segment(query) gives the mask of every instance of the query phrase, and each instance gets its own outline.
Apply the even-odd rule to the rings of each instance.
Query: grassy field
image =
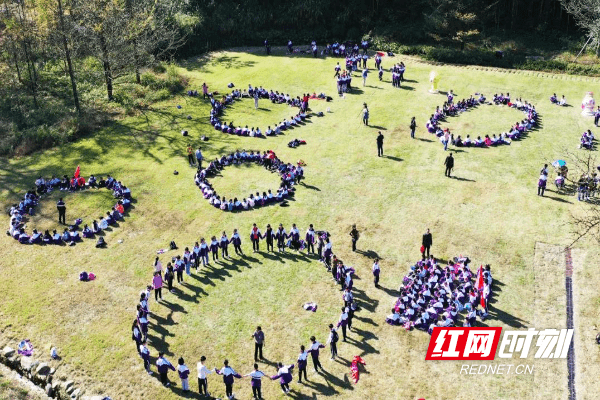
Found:
[[[159,305],[151,301],[150,348],[153,356],[163,350],[174,364],[183,355],[195,378],[195,363],[205,354],[209,367],[220,367],[225,357],[240,374],[252,371],[252,330],[259,323],[267,333],[266,355],[270,362],[295,362],[300,344],[306,344],[312,334],[324,343],[328,324],[338,319],[341,295],[320,263],[305,255],[252,254],[248,236],[252,223],[298,225],[303,233],[309,223],[331,232],[336,255],[357,269],[356,294],[361,306],[349,342],[339,345],[340,360],[333,362],[324,357],[325,376],[310,373],[307,385],[292,384],[293,398],[390,399],[464,399],[487,398],[567,398],[565,360],[535,364],[534,375],[459,376],[460,362],[424,362],[429,336],[419,331],[411,333],[384,323],[402,278],[419,254],[421,236],[427,227],[433,231],[433,254],[443,259],[466,253],[477,264],[490,263],[497,285],[488,325],[517,329],[529,327],[564,327],[564,263],[552,259],[538,242],[563,247],[570,243],[569,214],[583,212],[587,206],[549,190],[543,199],[535,195],[540,165],[564,156],[564,149],[576,149],[582,130],[592,128],[592,121],[579,116],[579,106],[562,108],[551,105],[548,98],[554,91],[574,104],[596,85],[566,76],[544,77],[534,73],[502,73],[407,62],[406,83],[401,89],[392,88],[387,72],[382,83],[372,73],[365,88],[356,76],[357,91],[342,98],[335,95],[334,60],[276,56],[224,51],[180,65],[196,89],[206,81],[212,91],[226,92],[229,81],[241,89],[250,84],[297,95],[323,92],[334,97],[333,102],[311,101],[312,110],[326,115],[274,139],[243,138],[218,133],[208,124],[209,103],[199,98],[181,97],[155,105],[140,116],[124,119],[82,141],[19,159],[0,159],[0,200],[6,207],[19,199],[39,175],[69,174],[80,164],[83,176],[111,174],[128,185],[135,199],[129,217],[105,237],[109,248],[99,251],[88,241],[69,248],[22,246],[7,236],[0,238],[2,295],[0,302],[1,328],[4,338],[29,338],[43,352],[52,343],[58,347],[63,358],[61,369],[87,388],[87,394],[104,393],[115,399],[172,399],[180,397],[179,385],[165,390],[155,378],[146,375],[132,343],[130,329],[140,291],[150,280],[155,253],[174,239],[182,249],[200,238],[240,229],[246,254],[195,272]],[[454,90],[459,99],[481,91],[489,97],[501,91],[534,103],[541,115],[542,127],[509,146],[486,149],[461,149],[456,153],[455,180],[443,177],[444,148],[424,128],[426,119],[446,97],[427,93],[429,72],[434,69],[441,75],[440,90]],[[224,213],[211,207],[192,182],[195,170],[187,165],[186,144],[201,145],[207,160],[238,149],[274,150],[283,161],[305,160],[306,179],[287,208],[273,206],[242,213]],[[598,349],[592,345],[598,309],[597,246],[582,242],[574,282],[577,299],[576,333],[578,394],[587,399],[598,393]],[[448,122],[454,134],[474,136],[502,132],[522,116],[517,111],[485,105]],[[260,167],[230,167],[212,182],[227,198],[276,187],[276,177]],[[227,110],[223,120],[263,128],[292,114],[287,107],[263,101],[259,110],[247,99]],[[101,195],[69,194],[67,220],[76,214],[86,220],[97,217],[111,201]],[[52,227],[54,200],[48,199],[29,227]],[[349,382],[349,361],[360,354],[368,364],[357,386]],[[382,289],[373,288],[370,271],[373,256],[382,258]],[[351,253],[348,232],[354,222],[362,233],[357,253]],[[359,116],[363,101],[369,104],[372,127],[362,126]],[[211,375],[208,389],[220,397],[225,396],[221,379]],[[278,385],[265,382],[264,398],[283,398]],[[385,136],[384,158],[376,157],[375,137],[380,129]],[[248,380],[235,384],[237,398],[251,398]],[[93,283],[79,283],[77,274],[84,269],[99,276]],[[300,306],[309,300],[319,303],[318,313],[306,313]],[[417,116],[417,139],[411,140],[408,129],[411,116]],[[307,145],[291,150],[286,144],[293,138],[306,139]],[[273,365],[261,365],[265,373],[275,373]],[[382,63],[386,69],[393,63],[387,56]],[[187,139],[179,133],[185,128],[191,134]],[[164,264],[175,251],[161,256]],[[209,142],[199,142],[200,135],[207,135]]]

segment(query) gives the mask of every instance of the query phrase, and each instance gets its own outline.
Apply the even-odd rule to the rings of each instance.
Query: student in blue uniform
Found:
[[[304,373],[304,377],[305,381],[308,381],[307,376],[306,370],[307,366],[307,358],[308,354],[305,350],[305,346],[301,344],[300,349],[300,353],[297,360],[298,364],[298,383],[302,383],[302,376]]]
[[[241,248],[241,238],[237,230],[238,229],[234,229],[232,237],[230,243],[233,243],[236,254],[242,255],[243,256],[244,254]]]
[[[282,224],[278,224],[280,225],[275,233],[275,237],[277,241],[278,247],[278,251],[281,252],[285,252],[285,240],[287,236],[285,229],[284,229]]]
[[[223,231],[222,236],[220,241],[220,245],[222,253],[222,256],[225,260],[225,258],[229,258],[228,253],[228,247],[229,243],[230,243],[225,231]]]
[[[164,386],[168,387],[172,386],[168,378],[168,373],[169,369],[175,371],[175,367],[164,357],[164,353],[159,353],[159,356],[156,362],[157,367],[160,377],[161,382]]]
[[[315,336],[311,336],[310,339],[311,344],[310,342],[308,349],[309,354],[310,353],[312,359],[315,372],[318,372],[318,368],[322,368],[321,369],[323,372],[324,370],[319,360],[319,350],[326,347],[324,345],[320,343],[316,340]]]
[[[305,236],[305,240],[307,248],[307,252],[310,253],[314,254],[315,252],[314,248],[315,238],[315,232],[313,226],[313,224],[310,224]]]

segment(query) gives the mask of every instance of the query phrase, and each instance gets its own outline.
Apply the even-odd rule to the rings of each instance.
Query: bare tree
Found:
[[[578,26],[584,31],[588,37],[588,40],[582,49],[582,52],[587,45],[595,46],[596,56],[600,56],[600,0],[559,0],[562,6],[576,21]]]

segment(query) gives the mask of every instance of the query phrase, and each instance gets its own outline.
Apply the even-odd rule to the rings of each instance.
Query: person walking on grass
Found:
[[[207,87],[206,83],[203,83],[202,87],[203,95],[203,99],[205,99],[208,95],[208,85]]]
[[[265,339],[264,333],[261,328],[261,326],[257,326],[256,330],[255,331],[252,335],[252,339],[253,338],[255,342],[254,359],[256,361],[260,360],[264,360],[263,353],[263,347]]]
[[[292,369],[294,368],[294,364],[288,365],[283,365],[280,361],[277,365],[278,369],[277,375],[272,376],[271,379],[274,380],[279,379],[281,388],[283,393],[287,395],[290,391],[289,384],[292,380]]]
[[[383,155],[383,148],[384,134],[383,136],[380,130],[376,139],[377,145],[378,157],[382,157]]]
[[[191,144],[188,144],[187,148],[188,160],[191,167],[192,167],[195,165],[194,152],[192,147]]]
[[[422,241],[422,245],[423,249],[422,252],[422,256],[425,257],[425,253],[427,253],[427,257],[429,257],[430,253],[430,248],[432,245],[432,234],[430,233],[430,229],[427,229],[425,234],[423,236]]]
[[[200,361],[197,365],[198,377],[199,395],[210,396],[210,394],[207,390],[207,375],[214,371],[208,369],[204,364],[206,360],[206,356],[201,356]]]
[[[454,165],[454,159],[452,153],[450,153],[446,158],[444,164],[446,168],[445,171],[445,176],[450,177],[451,177],[451,173],[453,169]]]
[[[369,111],[366,103],[363,103],[364,108],[363,106],[362,114],[363,124],[366,126],[368,126],[369,115]]]
[[[417,125],[416,126],[416,121],[415,117],[412,117],[410,124],[411,138],[414,139],[415,137],[415,132]]]
[[[368,70],[365,65],[365,67],[362,72],[363,82],[363,87],[366,86],[366,81],[368,74],[369,71]]]

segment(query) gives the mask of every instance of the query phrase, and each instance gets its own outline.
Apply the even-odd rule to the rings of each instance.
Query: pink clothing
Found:
[[[162,276],[159,274],[157,274],[153,279],[153,285],[154,289],[157,289],[162,287],[163,281]]]

